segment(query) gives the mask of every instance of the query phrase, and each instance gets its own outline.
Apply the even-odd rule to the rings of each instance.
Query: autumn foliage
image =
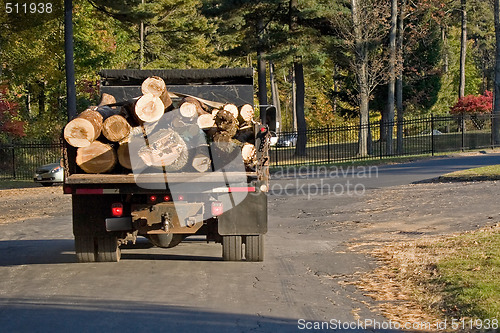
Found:
[[[24,122],[16,119],[18,117],[19,105],[15,102],[9,101],[7,97],[8,89],[4,86],[0,86],[0,131],[9,135],[19,137],[25,136],[24,127]]]
[[[491,91],[486,91],[484,95],[468,95],[464,97],[459,99],[457,103],[450,109],[450,114],[483,114],[492,112],[493,102],[493,95]]]

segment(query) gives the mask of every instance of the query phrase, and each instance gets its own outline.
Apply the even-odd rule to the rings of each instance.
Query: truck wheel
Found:
[[[177,246],[184,238],[185,237],[181,234],[148,234],[147,237],[151,243],[155,246],[163,248],[171,248]]]
[[[118,244],[118,240],[116,236],[105,236],[97,237],[97,261],[102,262],[118,262],[121,256],[121,252]]]
[[[75,250],[78,262],[82,263],[91,262],[96,262],[95,247],[94,238],[89,236],[75,235]]]
[[[254,262],[258,262],[263,261],[264,257],[264,242],[263,235],[253,235],[251,236],[246,236],[245,247],[245,256],[247,261]]]
[[[230,236],[223,236],[223,240],[222,242],[223,248],[222,257],[223,255],[223,260],[228,261],[242,261],[242,236]]]

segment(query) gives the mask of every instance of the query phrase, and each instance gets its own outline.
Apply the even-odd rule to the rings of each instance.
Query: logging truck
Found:
[[[146,237],[155,247],[172,248],[189,236],[202,235],[207,240],[222,244],[222,259],[229,261],[262,261],[264,256],[264,235],[267,231],[268,154],[270,138],[268,126],[256,119],[253,110],[253,68],[234,68],[230,69],[185,70],[102,70],[100,86],[101,100],[99,105],[85,109],[67,124],[63,134],[65,176],[64,193],[72,195],[72,214],[76,256],[79,262],[118,262],[121,256],[120,245],[135,243],[139,236]]]

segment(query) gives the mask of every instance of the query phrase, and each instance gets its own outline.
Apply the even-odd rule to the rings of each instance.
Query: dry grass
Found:
[[[478,256],[465,254],[474,252],[478,254],[488,250],[477,245],[472,251],[469,244],[476,239],[490,238],[498,242],[500,231],[500,224],[497,225],[461,235],[436,237],[407,242],[393,243],[372,251],[371,254],[380,260],[381,264],[375,271],[362,275],[355,284],[369,296],[376,300],[382,313],[389,319],[401,323],[435,322],[453,318],[459,319],[466,318],[495,318],[500,319],[500,313],[492,312],[482,308],[488,303],[497,302],[499,297],[494,288],[483,287],[485,282],[491,281],[492,277],[486,272],[477,274],[464,285],[460,285],[461,272],[457,269],[449,269],[450,264],[455,267],[454,259],[461,258],[469,260],[465,265],[472,271],[476,271],[479,264],[474,262]],[[479,288],[481,296],[486,298],[483,302],[470,298],[460,299],[464,295],[471,294],[463,291],[458,296],[454,291],[458,290]],[[481,241],[486,248],[492,245]],[[484,315],[470,316],[471,313]],[[495,286],[500,284],[496,279]],[[498,261],[495,265],[498,270]]]

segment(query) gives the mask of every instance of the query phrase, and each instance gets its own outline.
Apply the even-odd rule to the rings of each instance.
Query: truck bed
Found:
[[[215,182],[219,183],[238,182],[246,178],[248,182],[257,179],[257,172],[221,172],[199,173],[193,172],[191,173],[183,172],[181,173],[168,173],[166,179],[170,183],[200,183]],[[72,174],[65,179],[65,184],[70,185],[81,185],[104,184],[135,184],[136,182],[134,174]],[[142,174],[140,180],[143,183],[156,183],[161,174]]]

